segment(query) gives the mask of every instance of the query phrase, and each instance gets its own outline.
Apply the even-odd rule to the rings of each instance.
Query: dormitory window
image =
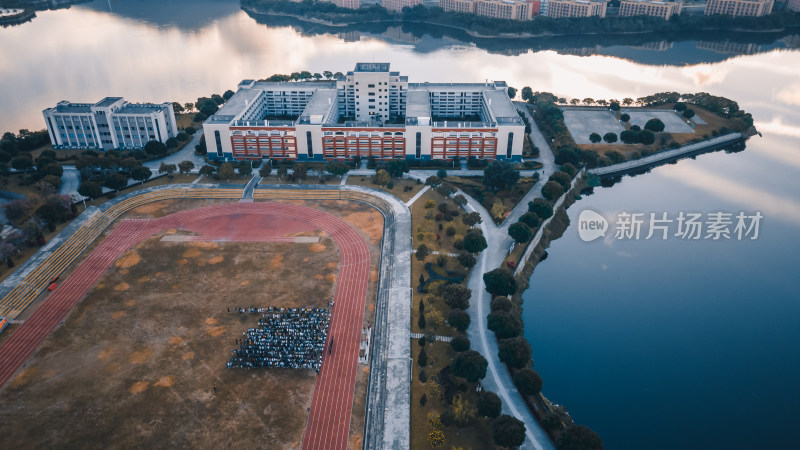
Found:
[[[512,155],[512,151],[514,134],[513,133],[509,133],[508,137],[507,150],[507,158],[511,159]]]
[[[307,131],[306,133],[307,147],[307,155],[310,159],[314,156],[313,145],[312,135],[311,131]]]
[[[216,129],[214,133],[215,137],[215,141],[217,152],[217,156],[221,157],[223,155],[222,148],[220,132]]]
[[[417,159],[421,158],[421,132],[416,132],[416,157]]]

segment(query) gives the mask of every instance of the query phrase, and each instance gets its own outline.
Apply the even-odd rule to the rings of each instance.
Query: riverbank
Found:
[[[720,32],[764,34],[782,32],[800,27],[800,14],[784,11],[759,18],[732,18],[712,16],[679,16],[676,20],[670,21],[647,17],[642,18],[612,17],[597,21],[592,18],[562,18],[538,17],[532,21],[518,21],[490,18],[468,14],[449,12],[436,8],[415,7],[403,12],[390,12],[378,5],[354,10],[336,7],[327,3],[314,2],[312,10],[308,5],[285,1],[242,0],[241,7],[248,14],[281,16],[328,27],[341,28],[358,25],[393,24],[413,24],[457,30],[475,39],[525,39],[562,36],[633,36],[664,32]]]

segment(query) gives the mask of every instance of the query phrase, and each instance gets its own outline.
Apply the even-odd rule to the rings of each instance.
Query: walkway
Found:
[[[502,399],[503,413],[513,416],[525,423],[526,429],[526,440],[522,448],[549,450],[554,448],[549,438],[537,421],[514,386],[509,372],[498,356],[498,343],[494,333],[487,329],[487,316],[489,312],[490,296],[485,290],[482,275],[502,265],[514,241],[507,234],[509,225],[515,223],[528,209],[527,203],[540,196],[541,188],[556,168],[552,151],[535,123],[531,121],[532,127],[531,138],[540,151],[539,161],[543,164],[538,181],[521,200],[501,226],[496,226],[489,212],[479,203],[470,196],[466,196],[468,201],[467,209],[479,212],[482,218],[481,228],[489,246],[481,253],[467,283],[473,294],[468,310],[471,320],[467,333],[473,348],[481,353],[487,359],[488,365],[487,376],[482,381],[483,387],[496,393]]]
[[[78,190],[80,183],[80,174],[74,165],[62,165],[63,172],[58,191],[60,195],[66,195],[72,197],[79,196]]]

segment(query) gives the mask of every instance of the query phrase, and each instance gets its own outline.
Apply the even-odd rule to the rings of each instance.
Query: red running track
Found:
[[[124,220],[97,248],[0,347],[0,387],[4,386],[41,343],[85,295],[119,256],[139,242],[165,229],[180,229],[184,224],[237,214],[260,216],[275,216],[277,220],[273,222],[291,226],[285,219],[289,218],[309,224],[328,233],[338,246],[340,254],[340,263],[326,349],[331,339],[335,338],[333,354],[324,353],[321,370],[316,383],[302,447],[309,449],[345,449],[347,444],[357,369],[357,362],[369,271],[369,251],[366,244],[356,230],[342,220],[324,212],[292,204],[258,202],[224,204],[184,211],[153,220]],[[264,229],[265,236],[278,237],[273,229]],[[255,237],[257,230],[250,230],[246,235]],[[296,231],[292,228],[285,233]]]

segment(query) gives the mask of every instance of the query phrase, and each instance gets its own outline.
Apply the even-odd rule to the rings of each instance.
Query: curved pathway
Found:
[[[357,231],[340,219],[324,212],[292,204],[259,202],[218,205],[180,212],[154,220],[124,220],[41,306],[0,348],[0,386],[5,385],[23,363],[99,279],[117,258],[138,242],[164,229],[181,227],[183,223],[211,217],[235,214],[275,215],[305,221],[327,232],[338,245],[341,258],[328,337],[336,341],[334,352],[323,356],[323,365],[315,387],[304,440],[304,448],[346,448],[353,400],[361,328],[365,304],[369,267],[369,250]]]

